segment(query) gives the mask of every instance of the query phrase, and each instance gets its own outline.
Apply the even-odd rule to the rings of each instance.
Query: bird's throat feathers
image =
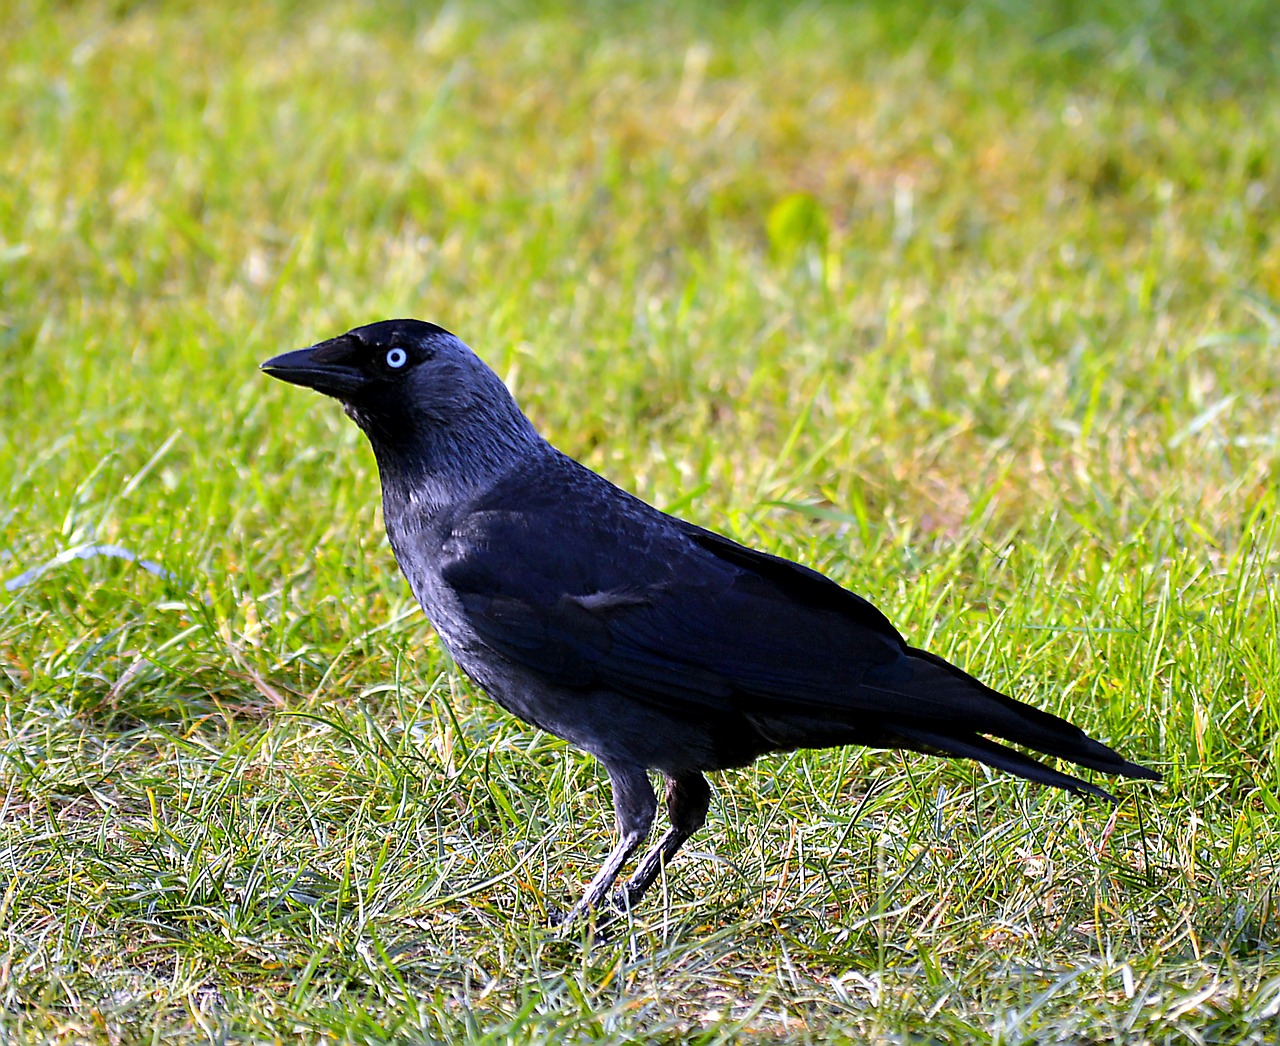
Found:
[[[367,434],[378,464],[387,519],[408,515],[427,519],[468,502],[489,488],[544,444],[525,416],[511,402],[508,416],[496,419],[490,411],[482,411],[485,417],[476,417],[474,408],[449,419],[425,416],[397,418],[391,427],[386,417],[364,417],[358,408],[347,407],[347,412]]]

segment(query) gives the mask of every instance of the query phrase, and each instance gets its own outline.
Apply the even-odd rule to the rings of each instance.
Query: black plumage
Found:
[[[538,435],[496,375],[451,333],[418,320],[379,322],[263,363],[266,373],[335,396],[369,438],[379,466],[387,531],[397,562],[456,662],[507,711],[594,754],[610,773],[621,839],[574,912],[598,907],[651,828],[657,802],[646,772],[663,774],[671,826],[614,900],[626,906],[637,900],[684,841],[703,824],[711,794],[702,773],[746,764],[768,752],[859,744],[970,758],[1041,783],[1111,798],[1101,789],[1036,761],[1001,741],[1106,773],[1158,781],[1158,773],[1134,764],[1064,720],[999,693],[934,654],[912,648],[874,605],[809,568],[747,547],[655,509],[554,449]]]

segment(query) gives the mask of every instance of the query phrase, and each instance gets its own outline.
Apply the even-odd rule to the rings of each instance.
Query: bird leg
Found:
[[[633,907],[653,883],[663,866],[671,860],[682,845],[705,823],[710,801],[710,791],[707,781],[700,773],[692,772],[678,776],[666,778],[666,803],[671,825],[658,842],[643,858],[632,877],[614,895],[614,905],[624,911]]]
[[[562,926],[570,924],[583,914],[597,908],[608,895],[622,868],[649,834],[656,811],[656,797],[644,768],[628,764],[605,764],[613,787],[613,799],[620,837],[619,841],[587,888],[583,897],[567,914],[562,921]]]

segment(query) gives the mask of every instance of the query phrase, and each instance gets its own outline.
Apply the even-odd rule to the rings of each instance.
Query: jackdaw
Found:
[[[997,692],[937,655],[910,646],[877,607],[812,569],[754,549],[659,511],[558,451],[539,436],[499,378],[453,334],[431,323],[404,319],[377,322],[261,364],[266,374],[334,396],[370,440],[380,473],[386,530],[398,564],[452,657],[468,676],[508,712],[595,755],[610,777],[620,840],[567,918],[598,908],[652,828],[657,802],[647,772],[662,774],[670,826],[611,900],[621,909],[631,908],[706,817],[711,793],[703,772],[744,766],[765,753],[856,744],[972,759],[1037,782],[1114,799],[1095,785],[1066,775],[992,739],[999,739],[1100,772],[1160,781],[1160,774],[1126,760],[1067,721]]]

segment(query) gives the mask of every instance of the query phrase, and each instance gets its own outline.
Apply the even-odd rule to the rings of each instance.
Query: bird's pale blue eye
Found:
[[[386,362],[389,367],[395,369],[403,368],[407,361],[407,352],[402,348],[397,347],[389,350],[386,356]]]

